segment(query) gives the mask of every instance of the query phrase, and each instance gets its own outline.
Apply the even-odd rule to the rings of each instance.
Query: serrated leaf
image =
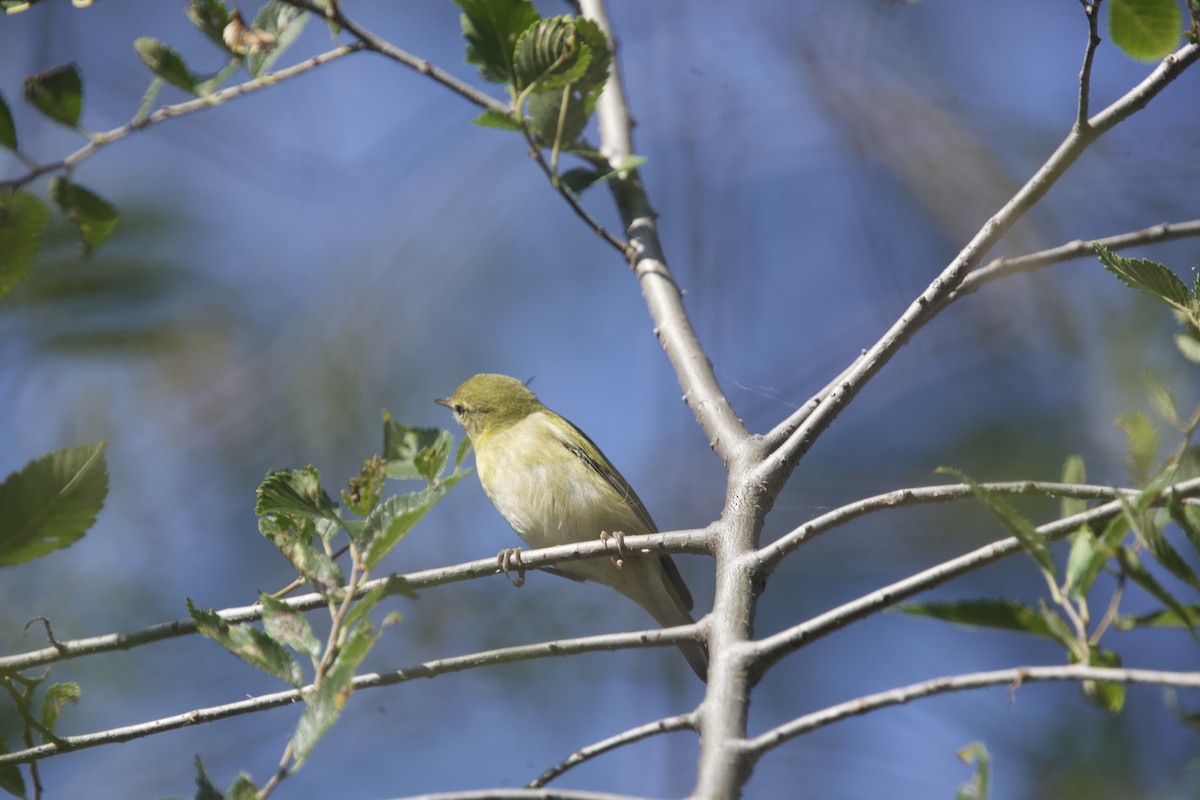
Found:
[[[381,502],[367,519],[361,537],[360,546],[366,546],[364,561],[368,569],[374,569],[382,559],[442,497],[455,481],[448,480],[422,491],[392,496]]]
[[[321,654],[321,644],[314,634],[305,616],[299,611],[284,601],[267,594],[260,594],[259,600],[263,607],[263,624],[265,632],[276,641],[301,653],[308,655],[315,661],[319,659]]]
[[[1200,644],[1200,636],[1197,635],[1195,622],[1190,618],[1185,606],[1172,595],[1144,568],[1137,554],[1131,547],[1121,547],[1116,554],[1125,574],[1175,614],[1197,643]]]
[[[30,462],[20,470],[9,475],[0,486],[0,565],[12,565],[24,563],[70,545],[82,537],[91,526],[102,507],[108,491],[108,478],[104,453],[106,441],[93,445],[64,448]]]
[[[36,254],[38,243],[49,216],[45,204],[34,195],[23,192],[10,193],[0,190],[0,299],[8,294],[27,274]]]
[[[384,428],[383,456],[387,461],[387,477],[394,479],[413,479],[424,478],[431,467],[430,459],[439,454],[445,454],[441,465],[429,480],[437,477],[448,459],[453,437],[449,432],[438,428],[422,428],[409,426],[394,420],[386,409],[382,412]]]
[[[81,690],[79,684],[72,682],[51,684],[46,690],[42,700],[41,713],[41,723],[46,730],[53,732],[56,726],[61,710],[69,703],[77,703],[81,696]]]
[[[270,37],[274,37],[274,46],[249,53],[246,58],[247,71],[256,78],[269,69],[300,35],[310,16],[280,0],[271,0],[265,4],[256,17],[254,27]]]
[[[315,467],[310,465],[301,470],[280,470],[269,473],[257,490],[256,515],[275,514],[297,515],[314,520],[321,518],[339,522],[336,512],[337,504],[330,498],[321,485],[319,474]]]
[[[973,599],[949,602],[908,603],[896,605],[897,610],[916,616],[928,617],[971,627],[981,627],[1023,632],[1047,638],[1057,642],[1059,638],[1046,621],[1037,611],[1018,601],[1006,599]]]
[[[454,0],[463,10],[461,23],[464,36],[467,40],[466,61],[477,66],[482,77],[489,82],[515,84],[513,57],[518,37],[542,18],[529,0]]]
[[[1164,265],[1144,259],[1133,259],[1120,256],[1098,242],[1093,242],[1092,245],[1102,265],[1128,286],[1184,312],[1188,310],[1191,297],[1188,288],[1171,270]]]
[[[588,107],[589,115],[594,106],[594,101],[602,92],[607,81],[612,58],[611,47],[608,38],[594,21],[584,18],[576,18],[575,23],[576,35],[590,50],[590,59],[584,74],[577,84],[577,89],[591,100],[592,104]]]
[[[196,94],[197,79],[188,68],[182,57],[173,49],[161,41],[150,37],[139,37],[134,41],[134,46],[140,58],[154,74],[169,83],[191,94]]]
[[[294,763],[298,766],[302,764],[318,741],[326,734],[340,715],[351,693],[355,670],[378,639],[378,634],[365,624],[352,629],[347,640],[315,692],[306,699],[306,706],[292,740]]]
[[[515,84],[518,90],[530,89],[539,92],[560,89],[582,79],[591,60],[591,50],[583,40],[576,36],[575,21],[566,15],[542,19],[522,32],[517,40],[513,57]]]
[[[1050,553],[1042,536],[1038,534],[1034,525],[1000,496],[988,490],[963,473],[952,468],[942,467],[936,470],[940,473],[953,475],[971,488],[973,492],[986,508],[1008,533],[1016,538],[1046,576],[1053,581],[1056,574],[1056,568]]]
[[[305,684],[303,672],[291,653],[262,630],[246,624],[230,625],[216,611],[200,609],[188,598],[187,605],[190,615],[197,627],[198,632],[218,643],[235,656],[258,669],[283,680],[297,689]]]
[[[324,550],[314,546],[313,539],[318,536],[318,525],[322,523],[333,525],[327,521],[314,522],[310,519],[298,518],[285,523],[272,516],[260,516],[259,521],[260,532],[271,541],[291,563],[302,577],[320,591],[328,593],[345,585],[345,580],[341,569]]]
[[[18,147],[15,125],[9,108],[2,95],[0,95],[0,146],[16,151]]]
[[[1126,466],[1129,477],[1132,482],[1139,485],[1148,481],[1158,456],[1159,440],[1153,424],[1145,414],[1139,411],[1132,411],[1121,414],[1114,422],[1122,430],[1126,437],[1128,448],[1126,458]]]
[[[75,64],[67,64],[26,78],[24,82],[24,94],[26,101],[48,118],[72,128],[77,128],[82,108],[82,79]]]
[[[105,200],[84,187],[73,183],[61,176],[56,176],[50,180],[49,193],[61,210],[75,226],[83,243],[85,253],[91,253],[111,236],[118,222],[117,210]]]
[[[1109,4],[1109,26],[1113,43],[1131,57],[1138,60],[1159,60],[1169,54],[1179,43],[1182,32],[1182,16],[1176,0],[1111,0]]]
[[[229,21],[229,12],[222,0],[188,0],[188,5],[186,13],[189,20],[223,51],[227,51],[223,38],[223,33]]]

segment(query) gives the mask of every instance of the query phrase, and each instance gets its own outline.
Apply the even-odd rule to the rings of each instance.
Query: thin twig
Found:
[[[1083,64],[1079,78],[1080,83],[1077,113],[1076,126],[1081,129],[1086,128],[1088,124],[1090,97],[1090,88],[1092,68],[1095,53],[1101,41],[1099,34],[1099,17],[1102,0],[1079,0],[1083,9],[1088,22],[1089,34]]]
[[[635,648],[666,647],[696,640],[702,623],[677,627],[605,634],[525,644],[433,660],[388,672],[358,675],[349,684],[353,691],[394,685],[418,679],[493,665],[595,652]],[[0,753],[0,767],[40,760],[72,751],[128,741],[163,732],[287,705],[300,701],[303,695],[313,690],[312,685],[254,697],[223,705],[199,709],[143,723],[86,734],[61,737],[59,744],[50,743],[9,753]]]
[[[526,788],[541,788],[574,767],[600,755],[622,746],[664,733],[682,730],[695,730],[695,713],[686,713],[665,718],[633,728],[577,750],[563,761],[547,770],[528,784]]]
[[[70,170],[105,146],[136,132],[165,121],[209,108],[297,76],[324,64],[365,49],[365,45],[359,43],[339,47],[313,57],[294,65],[194,99],[160,107],[148,115],[135,117],[126,124],[106,132],[92,134],[91,140],[85,145],[61,160],[33,166],[24,174],[12,179],[0,181],[0,188],[19,188],[44,174],[64,170]]]
[[[746,741],[743,746],[746,752],[756,758],[790,739],[840,720],[864,714],[885,707],[904,704],[916,699],[941,694],[1000,685],[1019,686],[1024,683],[1054,681],[1095,681],[1121,683],[1139,683],[1186,688],[1200,688],[1200,672],[1174,672],[1153,670],[1102,668],[1083,665],[1024,667],[941,677],[862,697],[799,717]]]

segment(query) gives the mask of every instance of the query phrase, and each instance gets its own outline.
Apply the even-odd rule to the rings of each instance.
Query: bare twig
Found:
[[[45,174],[62,170],[70,170],[102,148],[131,134],[165,121],[209,108],[297,76],[324,64],[365,49],[365,45],[358,43],[339,47],[313,57],[294,65],[194,99],[161,107],[148,115],[135,117],[126,124],[106,132],[93,134],[87,144],[60,160],[33,166],[23,175],[0,182],[0,188],[18,188]]]
[[[1087,127],[1089,114],[1091,73],[1096,50],[1101,42],[1099,34],[1099,17],[1102,0],[1079,0],[1087,18],[1089,31],[1083,64],[1079,77],[1080,85],[1077,112],[1076,127],[1081,129]]]
[[[526,788],[540,788],[579,764],[622,746],[629,744],[660,734],[674,731],[695,729],[695,713],[688,713],[665,718],[633,728],[577,750],[562,762],[547,770],[528,784]]]
[[[681,643],[696,640],[702,623],[671,628],[624,632],[533,643],[438,659],[384,673],[372,673],[356,676],[350,685],[354,691],[398,684],[421,678],[425,678],[498,664],[572,655],[590,652],[637,648],[677,646]],[[167,731],[292,704],[301,700],[303,695],[314,690],[311,686],[253,697],[232,703],[195,710],[143,723],[86,734],[61,737],[58,744],[50,743],[8,753],[0,753],[0,766],[32,762],[68,752],[132,740]]]
[[[1061,666],[1022,667],[961,675],[941,677],[866,696],[799,717],[745,742],[745,751],[756,758],[790,739],[840,720],[890,706],[905,704],[915,699],[947,693],[999,685],[1018,686],[1025,683],[1053,681],[1096,681],[1122,683],[1140,683],[1187,688],[1200,688],[1200,672],[1172,672],[1155,670],[1102,668],[1078,665]]]

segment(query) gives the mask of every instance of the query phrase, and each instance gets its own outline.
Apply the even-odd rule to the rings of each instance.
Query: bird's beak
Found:
[[[451,405],[450,398],[438,398],[433,401],[436,404],[444,406],[450,409]]]

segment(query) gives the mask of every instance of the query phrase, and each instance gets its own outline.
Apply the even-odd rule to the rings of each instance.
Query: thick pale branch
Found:
[[[0,182],[0,188],[18,188],[44,174],[62,170],[70,170],[105,146],[136,132],[165,121],[209,108],[302,74],[312,69],[350,54],[364,50],[366,46],[360,43],[336,48],[291,66],[195,99],[161,107],[146,116],[136,117],[126,124],[106,132],[92,134],[91,139],[87,144],[59,161],[38,165],[19,177]]]
[[[1070,665],[1063,666],[1024,667],[942,677],[866,696],[799,717],[745,742],[745,749],[756,758],[790,739],[845,718],[860,715],[885,707],[904,704],[916,699],[946,693],[1003,685],[1009,686],[1011,691],[1024,683],[1055,681],[1098,681],[1120,683],[1137,683],[1186,688],[1200,688],[1200,672],[1174,672],[1140,669],[1120,669]]]
[[[816,409],[809,413],[807,404],[776,429],[766,442],[772,446],[786,437],[763,469],[772,472],[780,468],[790,470],[843,409],[898,351],[900,347],[941,309],[986,252],[1035,204],[1040,200],[1085,150],[1100,136],[1138,111],[1200,57],[1200,45],[1189,43],[1164,60],[1146,79],[1083,125],[1075,125],[1052,155],[998,212],[992,216],[946,268],[926,288],[892,326],[860,359],[844,380],[823,397]]]
[[[356,676],[350,685],[356,690],[395,685],[413,680],[493,665],[607,650],[673,646],[696,640],[701,623],[673,628],[614,633],[518,645],[434,660],[384,673],[372,673]],[[300,702],[304,693],[312,692],[313,686],[253,697],[224,705],[199,709],[143,723],[87,734],[60,737],[58,741],[8,753],[0,753],[0,765],[27,763],[78,750],[128,741],[168,731]]]
[[[684,399],[709,439],[709,443],[728,469],[738,450],[748,439],[748,434],[732,408],[692,327],[682,300],[683,294],[669,271],[657,232],[656,217],[635,169],[609,183],[634,253],[632,265],[637,276],[660,342],[684,391]],[[615,54],[616,49],[603,0],[582,0],[581,7],[585,16],[595,21],[608,36],[615,51],[608,80],[597,104],[597,114],[601,135],[601,152],[613,169],[621,169],[633,155],[632,126]]]
[[[0,671],[11,672],[88,655],[130,649],[146,644],[196,633],[195,624],[190,620],[176,620],[125,633],[116,633],[74,640],[56,641],[49,647],[23,653],[0,657]],[[430,569],[397,576],[410,588],[416,590],[498,574],[497,560],[493,557],[450,566]],[[521,560],[524,567],[531,570],[580,559],[619,555],[616,542],[610,539],[521,552]],[[625,537],[622,544],[630,550],[702,554],[709,553],[705,530],[696,529]],[[262,605],[254,604],[220,611],[222,618],[231,623],[244,623],[262,619]],[[319,594],[313,593],[287,599],[288,604],[302,612],[326,607],[327,600]],[[382,578],[364,583],[356,593],[360,597],[393,578]]]

